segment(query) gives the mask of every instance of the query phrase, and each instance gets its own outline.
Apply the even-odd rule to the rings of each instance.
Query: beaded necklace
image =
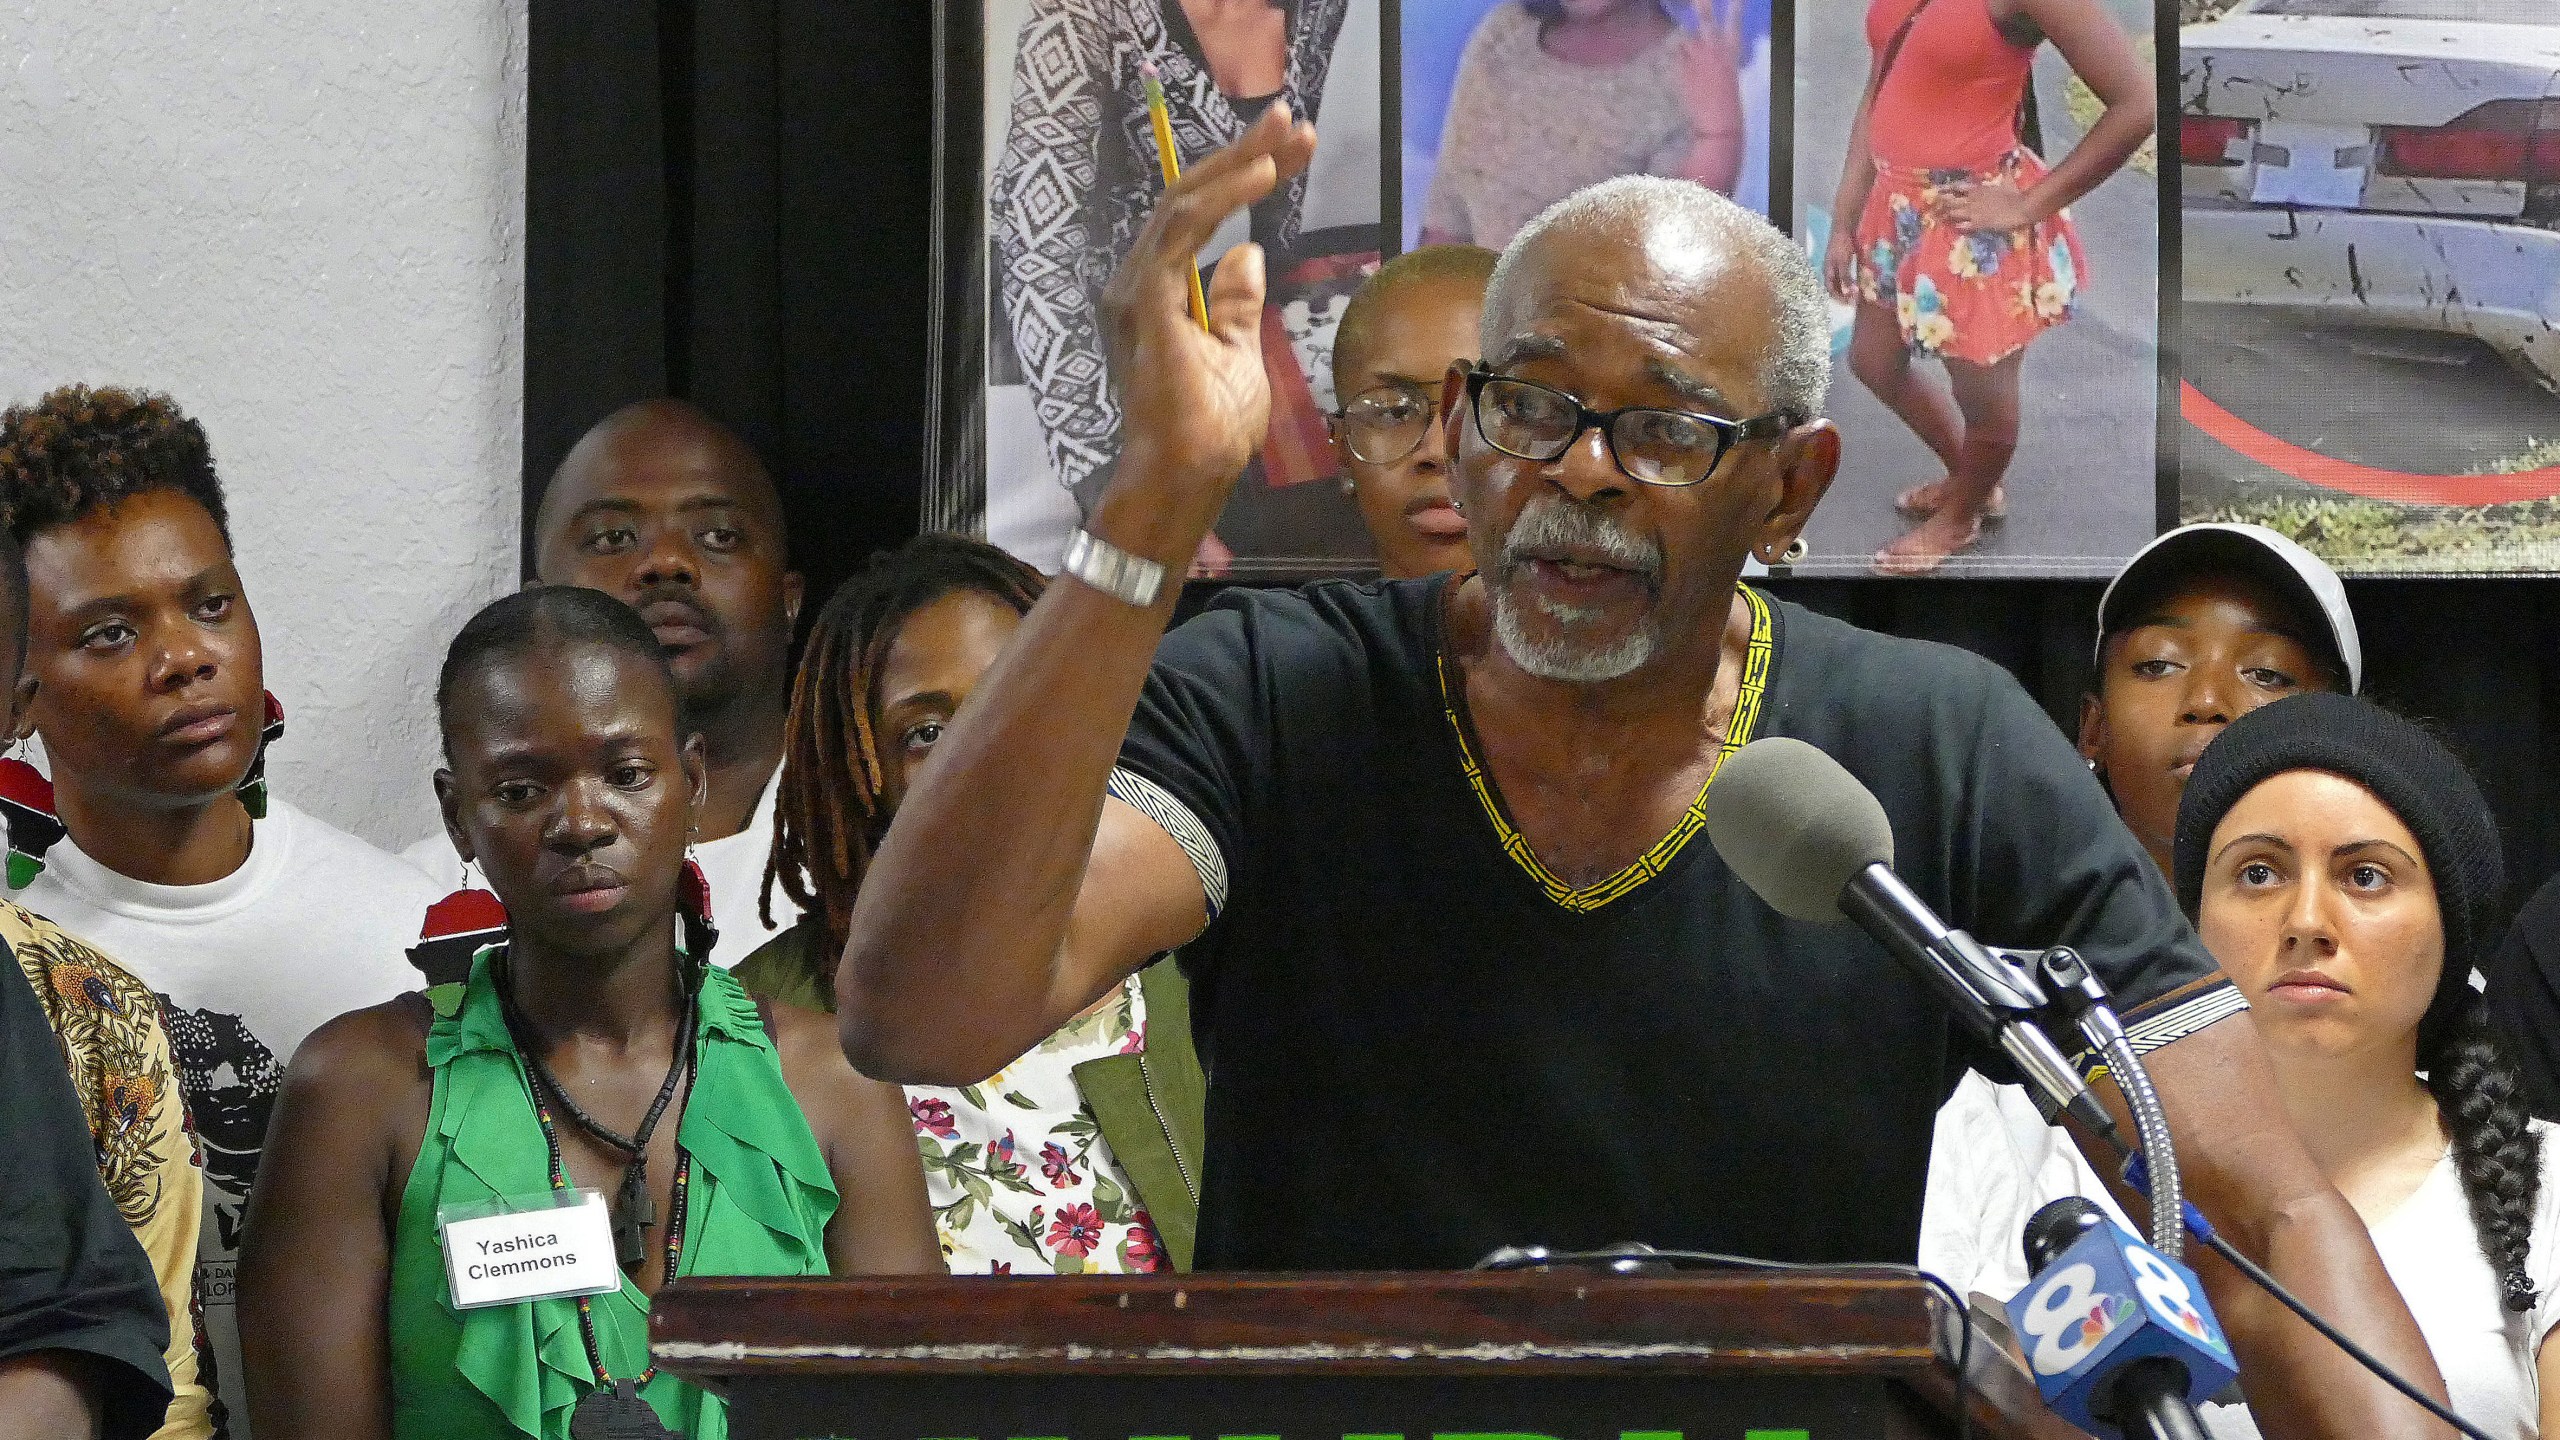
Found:
[[[566,1099],[523,1030],[513,1003],[511,975],[502,967],[496,977],[506,1023],[524,1069],[537,1120],[546,1144],[550,1185],[555,1193],[571,1188],[556,1123],[546,1096],[558,1096],[591,1134],[602,1130]],[[632,1146],[608,1130],[596,1135],[607,1144],[630,1151],[644,1148],[657,1120],[675,1094],[681,1079],[688,1095],[699,1016],[699,984],[687,984],[685,1013],[677,1054],[664,1085]],[[661,1372],[653,1362],[639,1376],[617,1381],[603,1359],[589,1296],[575,1296],[581,1339],[598,1387],[587,1401],[606,1398],[625,1407],[641,1405],[636,1393]],[[663,1284],[677,1278],[687,1226],[691,1155],[679,1142],[671,1198],[671,1212],[664,1236]],[[641,1173],[637,1155],[625,1178]]]

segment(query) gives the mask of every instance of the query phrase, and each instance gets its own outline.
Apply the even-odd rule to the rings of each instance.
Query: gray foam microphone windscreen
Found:
[[[1814,746],[1792,738],[1772,737],[1748,743],[1724,762],[1709,789],[1706,828],[1713,846],[1729,867],[1766,903],[1789,918],[1820,923],[1842,923],[1838,899],[1847,882],[1872,863],[1892,864],[1894,845],[1890,822],[1876,797],[1841,764]]]

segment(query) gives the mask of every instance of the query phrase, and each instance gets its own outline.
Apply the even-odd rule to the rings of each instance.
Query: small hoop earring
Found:
[[[1792,540],[1783,553],[1780,563],[1791,564],[1801,563],[1810,553],[1810,546],[1800,534]]]

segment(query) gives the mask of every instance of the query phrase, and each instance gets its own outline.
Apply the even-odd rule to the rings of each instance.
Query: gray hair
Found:
[[[1776,301],[1777,347],[1766,363],[1761,382],[1771,405],[1809,418],[1822,415],[1830,376],[1831,340],[1829,297],[1813,264],[1795,243],[1759,215],[1695,181],[1632,174],[1598,182],[1556,202],[1519,230],[1503,251],[1487,285],[1480,339],[1488,357],[1503,344],[1507,293],[1523,256],[1548,232],[1596,226],[1605,229],[1666,224],[1743,252],[1766,278]]]

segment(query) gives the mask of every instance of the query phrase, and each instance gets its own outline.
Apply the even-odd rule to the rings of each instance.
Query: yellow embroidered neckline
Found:
[[[1724,739],[1705,783],[1671,831],[1622,870],[1593,884],[1579,888],[1566,884],[1542,863],[1505,815],[1485,770],[1473,752],[1453,698],[1445,655],[1435,653],[1434,660],[1446,720],[1457,745],[1462,768],[1505,853],[1543,889],[1550,901],[1571,912],[1590,912],[1630,893],[1659,874],[1704,825],[1708,792],[1724,761],[1752,738],[1764,695],[1774,648],[1772,612],[1765,598],[1749,587],[1736,587],[1751,609],[1752,623],[1740,685]]]

